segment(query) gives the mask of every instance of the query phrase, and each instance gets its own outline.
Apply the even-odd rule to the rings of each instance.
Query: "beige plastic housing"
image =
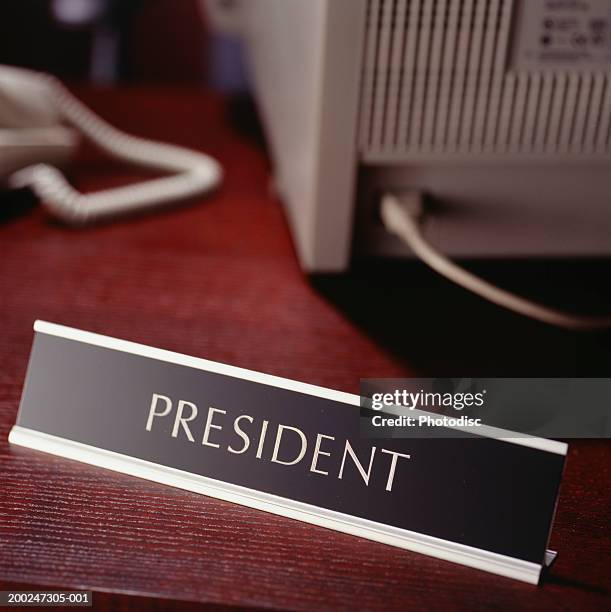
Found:
[[[78,137],[75,131],[63,125],[49,97],[45,84],[32,78],[23,71],[0,65],[0,185],[13,173],[20,168],[43,162],[60,165],[72,156],[78,144]]]
[[[383,191],[423,191],[439,201],[425,228],[429,238],[448,255],[462,257],[513,257],[611,255],[611,55],[590,46],[569,56],[563,50],[571,41],[557,39],[563,61],[549,61],[549,45],[537,47],[553,21],[559,36],[587,37],[592,19],[600,19],[601,1],[588,3],[593,15],[575,14],[577,3],[548,3],[538,0],[234,0],[232,24],[245,40],[254,86],[274,160],[277,188],[286,206],[302,267],[311,273],[346,270],[352,255],[386,254],[409,255],[405,247],[381,228],[375,211]],[[541,39],[529,18],[541,24]],[[605,26],[611,51],[611,21]]]

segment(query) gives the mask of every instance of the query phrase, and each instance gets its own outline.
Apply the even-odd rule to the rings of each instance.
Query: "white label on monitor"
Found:
[[[550,68],[573,69],[611,69],[611,0],[523,0],[518,4],[514,33],[513,58],[513,68],[532,70]]]

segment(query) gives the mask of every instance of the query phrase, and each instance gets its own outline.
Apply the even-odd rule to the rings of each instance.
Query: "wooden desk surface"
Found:
[[[135,595],[199,602],[316,610],[323,608],[437,608],[601,609],[610,604],[610,492],[611,448],[608,442],[584,441],[572,443],[551,545],[561,553],[547,584],[538,588],[272,515],[7,445],[7,434],[15,419],[36,317],[47,320],[346,391],[358,392],[359,378],[413,375],[609,375],[609,335],[576,335],[558,331],[506,314],[411,264],[361,264],[350,275],[309,280],[300,272],[280,204],[270,193],[269,166],[260,148],[229,124],[222,101],[198,92],[125,91],[84,92],[84,100],[117,125],[133,132],[200,148],[218,157],[226,171],[226,182],[217,194],[180,208],[90,229],[69,229],[51,220],[42,208],[0,222],[0,580],[5,588],[22,584],[99,590],[98,603],[125,609],[155,602]],[[493,268],[508,285],[519,281],[536,294],[542,284],[551,298],[590,294],[592,304],[611,293],[598,279],[609,264],[588,262],[561,268],[544,263],[530,268],[500,265]],[[96,189],[140,176],[86,152],[72,175],[82,189]],[[5,218],[16,205],[14,198],[1,197]]]

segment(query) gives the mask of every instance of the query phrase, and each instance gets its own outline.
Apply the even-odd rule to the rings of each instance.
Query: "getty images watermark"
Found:
[[[485,434],[482,428],[487,427],[486,435],[490,435],[490,428],[497,428],[515,436],[535,436],[553,438],[611,438],[611,379],[591,379],[442,378],[415,379],[361,379],[361,434],[365,437],[459,437]]]
[[[393,407],[407,409],[412,414],[399,414],[395,416],[390,416],[382,414],[374,414],[371,418],[371,422],[374,427],[460,427],[464,428],[479,427],[483,425],[482,419],[466,415],[454,416],[426,414],[421,411],[437,411],[449,409],[458,412],[474,407],[483,407],[485,402],[486,390],[475,392],[438,392],[421,389],[415,392],[404,388],[396,389],[392,392],[379,392],[372,395],[371,408],[375,411],[383,411],[392,412]]]

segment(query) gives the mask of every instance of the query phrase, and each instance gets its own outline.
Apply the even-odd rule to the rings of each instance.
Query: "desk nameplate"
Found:
[[[377,440],[360,438],[360,397],[48,323],[38,321],[17,423],[8,437],[12,443],[274,513],[536,584],[552,553],[546,552],[567,445],[537,438],[522,439],[507,431],[507,439],[477,437]]]

